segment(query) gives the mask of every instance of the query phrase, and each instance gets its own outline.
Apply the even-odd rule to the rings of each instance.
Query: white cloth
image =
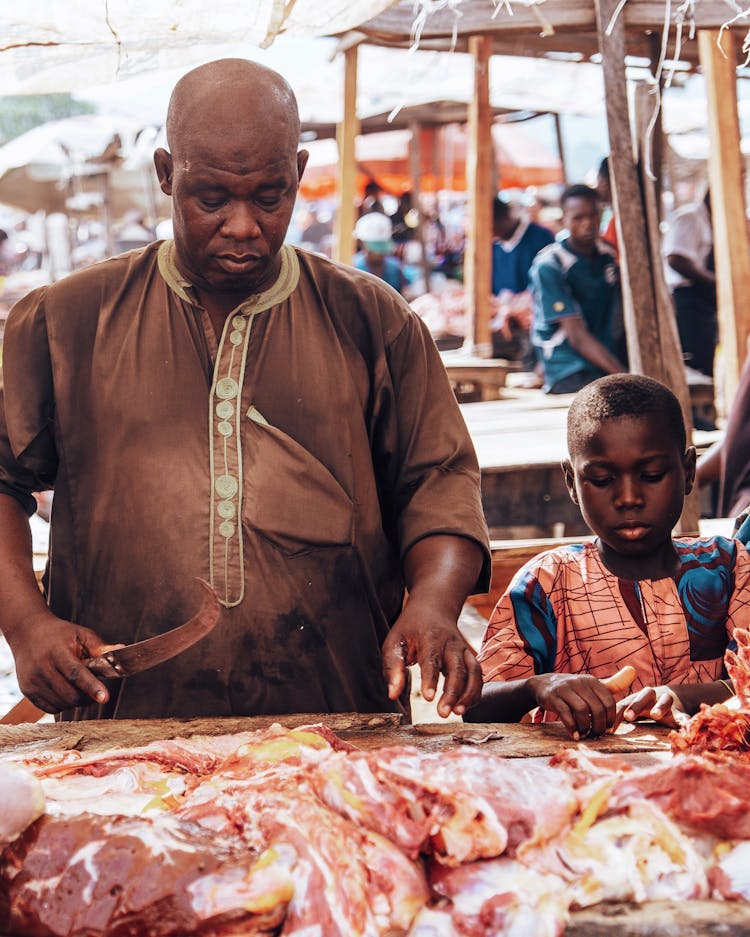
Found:
[[[671,254],[677,254],[691,260],[700,268],[705,267],[707,257],[713,245],[713,235],[710,216],[705,205],[701,203],[685,205],[671,215],[662,243],[662,255],[664,259],[665,276],[668,286],[673,290],[678,287],[691,285],[692,281],[682,276],[669,265],[666,258]]]

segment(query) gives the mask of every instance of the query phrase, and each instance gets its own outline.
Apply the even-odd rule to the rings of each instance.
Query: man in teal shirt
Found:
[[[543,249],[536,257],[529,274],[534,301],[532,340],[544,372],[544,389],[548,394],[573,393],[600,376],[626,370],[619,275],[615,252],[599,235],[600,209],[596,192],[586,185],[575,185],[565,190],[561,198],[564,224],[568,232],[567,236]]]

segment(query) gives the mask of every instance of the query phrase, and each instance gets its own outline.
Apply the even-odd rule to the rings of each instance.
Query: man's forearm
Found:
[[[595,367],[608,374],[619,373],[624,370],[623,363],[584,327],[573,329],[566,329],[566,336],[569,344],[578,354]]]
[[[0,576],[3,587],[3,600],[0,604],[0,631],[11,640],[14,631],[31,615],[47,607],[37,583],[33,567],[33,553],[31,531],[27,515],[18,502],[8,495],[0,494]]]
[[[404,558],[404,571],[410,600],[426,600],[449,612],[457,619],[466,597],[473,591],[482,569],[483,551],[477,542],[465,537],[439,534],[425,537],[413,545]]]

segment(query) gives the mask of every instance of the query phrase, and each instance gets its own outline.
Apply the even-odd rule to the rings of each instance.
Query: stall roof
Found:
[[[348,42],[360,38],[372,44],[408,48],[417,43],[420,49],[466,51],[469,37],[473,35],[492,35],[494,54],[586,60],[599,54],[595,5],[591,0],[462,0],[432,6],[412,0],[401,0],[358,26],[355,32],[344,37]],[[673,58],[677,47],[680,61],[694,68],[698,60],[697,44],[691,34],[694,27],[718,29],[732,22],[739,29],[748,30],[747,12],[741,16],[735,0],[695,0],[679,3],[668,3],[663,0],[624,0],[619,13],[625,21],[628,55],[649,60],[668,20],[669,30],[668,58]]]

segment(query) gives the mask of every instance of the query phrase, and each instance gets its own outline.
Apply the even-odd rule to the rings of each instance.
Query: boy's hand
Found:
[[[672,728],[678,728],[689,719],[678,696],[666,685],[656,687],[645,687],[621,700],[617,705],[617,715],[615,726],[622,721],[633,722],[640,718],[649,719]]]
[[[537,705],[556,714],[574,740],[602,735],[609,728],[615,725],[616,705],[614,696],[604,683],[595,677],[585,674],[547,673],[528,678],[528,686],[532,691]]]

